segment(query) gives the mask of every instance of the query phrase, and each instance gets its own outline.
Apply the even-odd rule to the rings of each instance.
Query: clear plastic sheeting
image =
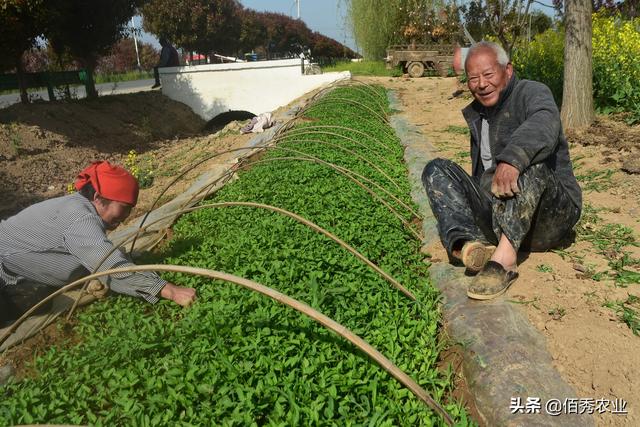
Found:
[[[464,269],[445,263],[436,263],[430,269],[432,282],[443,293],[443,311],[445,328],[453,341],[463,343],[464,356],[464,372],[483,423],[489,426],[594,426],[593,418],[589,414],[578,415],[579,409],[566,406],[567,398],[570,403],[581,397],[561,378],[554,366],[543,336],[530,324],[525,314],[516,306],[500,298],[488,301],[477,301],[469,299],[466,294],[469,278],[464,275]],[[423,245],[428,246],[438,241],[436,224],[421,182],[421,174],[426,163],[434,157],[435,150],[418,129],[409,122],[403,114],[399,113],[391,117],[390,122],[405,148],[404,158],[408,168],[412,187],[411,194],[424,218],[423,225]],[[401,112],[403,108],[394,92],[389,92],[391,108]],[[558,410],[557,401],[566,405]],[[547,407],[548,402],[553,402],[553,407]]]

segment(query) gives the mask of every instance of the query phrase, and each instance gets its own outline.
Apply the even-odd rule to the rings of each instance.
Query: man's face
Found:
[[[97,196],[94,199],[94,204],[99,215],[105,223],[108,230],[115,230],[130,214],[132,209],[131,205],[117,201],[107,200]]]
[[[483,49],[475,52],[472,56],[467,59],[466,68],[469,89],[476,100],[486,107],[492,107],[497,104],[501,91],[505,89],[509,82],[513,73],[513,69],[510,63],[504,68],[498,63],[497,56],[491,49]]]

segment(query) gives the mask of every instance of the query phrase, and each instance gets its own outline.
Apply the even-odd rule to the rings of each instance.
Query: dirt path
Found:
[[[622,123],[601,117],[589,130],[580,133],[570,132],[571,154],[584,195],[584,209],[575,244],[561,251],[525,254],[519,267],[520,277],[504,297],[523,309],[532,323],[545,336],[556,367],[563,377],[576,391],[577,396],[555,396],[561,400],[567,398],[602,399],[600,410],[608,403],[607,412],[599,413],[596,401],[594,414],[597,424],[605,426],[623,426],[640,425],[640,366],[637,362],[640,351],[640,339],[621,318],[627,308],[627,322],[640,329],[640,304],[633,301],[640,296],[640,248],[634,245],[640,235],[640,175],[625,173],[621,168],[633,170],[633,163],[640,153],[640,127],[630,127]],[[452,78],[393,79],[385,78],[372,78],[367,81],[380,83],[397,91],[406,109],[407,116],[438,150],[439,156],[454,159],[470,172],[468,132],[460,110],[472,100],[468,91],[455,99],[450,95],[458,89],[467,89]],[[612,414],[613,404],[618,399],[625,400],[627,415]],[[444,249],[440,246],[433,256],[433,261],[447,261]],[[628,309],[635,307],[635,318]]]

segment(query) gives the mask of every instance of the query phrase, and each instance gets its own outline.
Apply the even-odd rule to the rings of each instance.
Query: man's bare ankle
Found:
[[[517,271],[517,255],[515,256],[507,255],[499,253],[496,250],[490,260],[500,264],[505,270],[510,271]]]

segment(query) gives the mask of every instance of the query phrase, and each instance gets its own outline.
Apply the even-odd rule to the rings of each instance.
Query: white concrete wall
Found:
[[[302,75],[300,59],[281,60],[220,64],[212,64],[184,67],[160,68],[163,94],[192,108],[194,112],[207,121],[221,113],[233,110],[248,111],[255,114],[272,111],[315,89],[338,80],[350,78],[350,72],[330,73],[315,75]]]

